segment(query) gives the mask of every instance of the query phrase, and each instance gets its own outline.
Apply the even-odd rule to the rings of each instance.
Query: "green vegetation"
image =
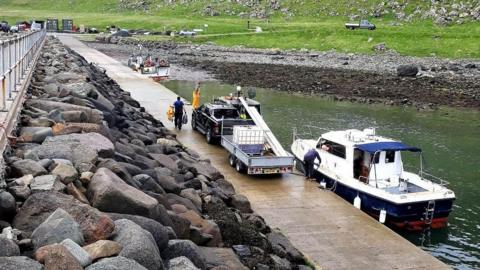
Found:
[[[470,21],[445,27],[434,24],[431,19],[424,20],[417,18],[396,26],[392,22],[396,21],[391,14],[379,18],[365,17],[377,25],[377,31],[360,30],[347,30],[342,26],[348,19],[347,14],[355,14],[354,5],[357,10],[371,7],[380,1],[366,1],[326,0],[320,4],[313,0],[303,0],[301,5],[298,0],[286,0],[281,2],[283,7],[287,7],[295,16],[290,17],[279,11],[269,11],[268,7],[262,6],[270,14],[269,19],[242,19],[238,15],[230,16],[223,15],[229,12],[236,14],[252,11],[248,7],[238,4],[229,4],[225,1],[218,1],[213,4],[215,9],[221,11],[220,16],[202,16],[203,8],[212,1],[193,1],[187,5],[175,4],[166,4],[160,0],[144,1],[149,3],[148,9],[144,11],[119,4],[125,1],[102,0],[98,1],[90,0],[51,1],[43,0],[0,0],[0,20],[4,19],[12,23],[16,21],[35,18],[40,19],[51,17],[60,19],[65,18],[73,19],[75,25],[84,25],[97,28],[101,31],[108,25],[115,25],[129,29],[145,29],[153,31],[175,30],[201,28],[207,30],[193,39],[178,37],[174,40],[198,43],[212,42],[219,45],[228,46],[240,45],[247,47],[291,49],[329,50],[334,49],[341,52],[364,53],[374,53],[373,46],[380,43],[385,43],[388,49],[392,49],[403,55],[426,56],[433,55],[452,58],[480,58],[480,23]],[[427,1],[410,1],[404,10],[411,10],[418,5],[426,5]],[[251,27],[260,26],[264,32],[256,33],[251,29],[247,29],[247,20],[250,20]],[[146,36],[141,39],[170,39],[163,36]],[[339,16],[328,16],[331,11],[338,12]]]

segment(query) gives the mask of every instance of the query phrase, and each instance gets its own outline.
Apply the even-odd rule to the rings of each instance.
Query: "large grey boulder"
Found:
[[[12,186],[8,188],[8,191],[14,196],[16,200],[21,201],[25,201],[31,193],[30,187],[21,185],[19,186]]]
[[[127,184],[109,169],[105,168],[99,168],[92,178],[87,191],[87,195],[93,207],[97,208],[102,211],[129,214],[135,214],[148,217],[151,217],[156,209],[158,202],[153,198],[139,190]]]
[[[152,219],[136,215],[123,214],[113,213],[107,213],[113,220],[126,219],[131,221],[135,223],[141,227],[145,230],[151,233],[160,251],[167,247],[169,239],[169,229],[158,222]]]
[[[59,177],[56,175],[41,175],[43,176],[39,176],[35,177],[30,185],[31,191],[34,192],[49,191],[53,190],[57,191],[61,191],[65,189],[65,185],[61,182]]]
[[[74,220],[72,216],[68,214],[65,210],[59,208],[54,212],[41,224],[34,230],[31,236],[34,244],[35,249],[48,245],[52,244],[59,243],[66,239],[70,239],[80,245],[83,245],[84,239],[81,229],[78,223]]]
[[[199,270],[188,258],[184,256],[179,256],[181,257],[174,258],[168,261],[168,269],[171,270]]]
[[[120,256],[116,256],[118,257],[106,258],[102,259],[86,268],[84,269],[87,270],[141,270],[147,270],[147,268],[146,268],[134,260]]]
[[[22,269],[35,270],[41,270],[43,269],[43,265],[34,260],[31,259],[27,257],[21,256],[4,257],[0,256],[0,269],[5,270],[18,270]]]
[[[113,157],[114,153],[114,145],[109,139],[102,135],[98,133],[94,132],[84,133],[79,134],[75,133],[71,134],[55,136],[56,137],[50,137],[46,139],[46,142],[57,143],[58,145],[62,145],[65,143],[73,143],[77,142],[83,145],[86,145],[95,150],[98,154],[98,156],[104,158]]]
[[[50,137],[40,145],[32,149],[24,155],[34,157],[41,159],[66,159],[72,162],[77,170],[81,173],[82,172],[88,171],[95,167],[94,165],[98,158],[98,152],[87,144],[83,144],[78,141],[67,141],[61,142],[51,141],[48,139],[56,137]],[[68,136],[67,134],[62,136]]]
[[[21,230],[28,236],[58,208],[61,208],[68,212],[80,226],[86,242],[91,243],[103,239],[109,238],[114,230],[114,223],[107,215],[102,213],[96,209],[87,204],[83,204],[72,196],[53,191],[33,193],[24,203],[19,210],[12,223],[13,227]]]
[[[162,256],[165,260],[169,260],[178,257],[183,256],[187,258],[195,264],[195,266],[201,269],[207,269],[205,262],[199,247],[195,245],[192,241],[188,240],[170,240],[166,249],[162,251]]]
[[[48,173],[46,169],[41,166],[40,164],[33,160],[27,159],[23,159],[25,160],[20,160],[13,163],[10,167],[12,171],[12,174],[18,177],[23,177],[21,176],[32,174],[30,175],[37,176],[42,175]]]
[[[16,204],[14,196],[8,192],[4,191],[5,190],[0,190],[0,220],[9,220],[15,215],[16,211]]]
[[[149,232],[141,228],[140,226],[129,220],[123,219],[115,221],[116,229],[116,233],[114,236],[113,240],[121,244],[123,248],[119,255],[136,261],[148,269],[153,270],[164,269],[162,258],[160,257],[160,253],[153,237]]]
[[[20,255],[20,251],[19,247],[15,242],[10,239],[7,238],[2,235],[0,235],[0,257],[7,256],[18,256]],[[0,267],[0,269],[4,269],[2,268]]]
[[[86,267],[86,266],[91,264],[92,263],[92,259],[90,257],[89,253],[86,251],[74,241],[68,238],[68,239],[63,240],[61,243],[72,255],[82,266],[82,267]]]

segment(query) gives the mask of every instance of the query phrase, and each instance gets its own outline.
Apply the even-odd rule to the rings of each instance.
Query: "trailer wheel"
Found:
[[[231,167],[235,167],[236,165],[236,161],[237,163],[236,157],[234,155],[230,154],[229,157],[229,163]]]
[[[242,173],[243,173],[245,169],[245,165],[239,160],[237,160],[235,164],[235,168],[237,172]]]

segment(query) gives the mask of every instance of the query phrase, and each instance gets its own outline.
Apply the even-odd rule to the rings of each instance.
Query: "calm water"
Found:
[[[450,188],[454,190],[457,198],[455,202],[454,210],[450,216],[448,228],[422,233],[403,233],[404,237],[446,263],[457,269],[480,269],[480,128],[480,112],[443,109],[433,112],[419,112],[414,109],[336,102],[321,98],[290,94],[277,91],[257,88],[257,100],[262,103],[262,111],[264,118],[277,137],[286,148],[290,148],[293,127],[301,128],[307,124],[332,130],[339,129],[377,127],[377,134],[399,139],[408,144],[414,145],[423,149],[428,171],[451,182]],[[215,96],[230,94],[234,90],[233,86],[211,81],[203,84],[201,102],[208,102]],[[169,88],[187,99],[191,99],[194,82],[182,81],[171,81],[163,83]],[[314,136],[321,135],[319,130]]]

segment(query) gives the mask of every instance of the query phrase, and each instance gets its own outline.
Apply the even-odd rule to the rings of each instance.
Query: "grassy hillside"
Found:
[[[62,18],[72,18],[77,26],[81,24],[102,29],[109,25],[116,25],[130,29],[145,29],[158,31],[203,28],[207,30],[195,39],[176,39],[188,42],[211,42],[227,46],[241,45],[246,47],[325,50],[334,49],[345,52],[374,53],[373,46],[380,43],[385,43],[386,47],[405,55],[435,56],[458,58],[480,58],[480,17],[475,17],[480,11],[479,1],[443,1],[439,4],[432,5],[430,1],[419,1],[336,0],[319,1],[311,0],[238,0],[234,1],[170,0],[70,0],[63,1],[31,0],[0,0],[0,20],[5,19],[12,23],[18,20],[49,17]],[[343,24],[350,19],[366,18],[374,22],[379,29],[373,31],[351,31],[344,29]],[[263,33],[254,33],[246,27],[248,19],[252,26],[262,26]],[[151,39],[164,37],[145,37]],[[463,5],[453,5],[461,2]]]

